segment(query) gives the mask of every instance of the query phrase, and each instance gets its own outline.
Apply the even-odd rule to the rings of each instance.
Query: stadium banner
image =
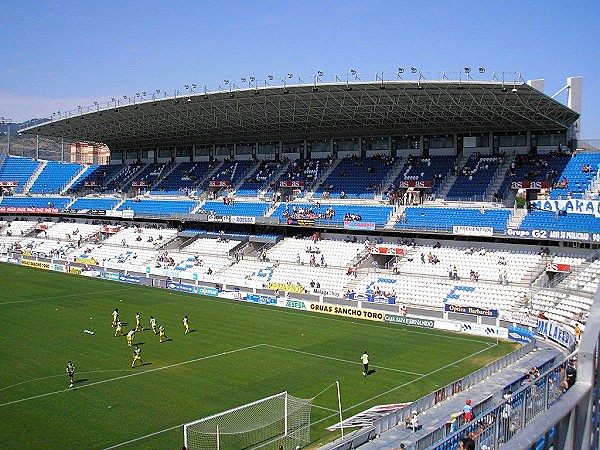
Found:
[[[112,234],[116,233],[120,231],[120,227],[118,226],[105,226],[101,228],[100,231],[105,233]]]
[[[586,242],[600,242],[600,233],[596,233],[579,231],[561,231],[557,230],[535,229],[508,228],[505,235],[525,239],[529,238],[540,239],[547,239],[567,241]]]
[[[342,226],[346,229],[359,230],[375,230],[376,226],[377,225],[373,222],[351,221],[344,221]]]
[[[177,283],[169,281],[167,281],[166,285],[167,289],[175,290],[180,292],[191,293],[195,293],[196,290],[194,285],[187,284],[181,283]]]
[[[551,321],[543,319],[538,319],[537,333],[554,341],[566,348],[571,349],[574,347],[575,341],[575,336],[571,331],[563,327],[563,325],[555,323]]]
[[[125,217],[124,213],[125,211],[115,210],[106,210],[105,213],[106,216],[115,217]],[[131,210],[125,210],[128,211],[131,211],[131,218],[133,218],[133,211]],[[128,213],[129,216],[129,212]]]
[[[287,224],[290,225],[297,225],[311,227],[315,225],[315,219],[308,219],[310,218],[302,219],[298,219],[288,218],[287,220]]]
[[[149,186],[149,182],[147,181],[133,181],[131,184],[132,186],[137,187]]]
[[[19,181],[0,181],[0,187],[17,187],[19,183],[17,182]]]
[[[212,296],[214,297],[219,295],[219,289],[211,287],[203,286],[197,286],[195,290],[196,293],[199,294],[208,296]]]
[[[51,264],[50,269],[54,271],[64,272],[65,271],[65,267],[64,265],[56,264]]]
[[[479,236],[493,236],[493,227],[477,226],[458,226],[454,225],[453,228],[453,234],[456,235]]]
[[[224,187],[232,185],[230,180],[212,180],[210,181],[209,182],[209,186],[212,187]]]
[[[74,262],[76,263],[94,265],[98,265],[97,261],[93,258],[76,257]]]
[[[77,267],[73,267],[69,266],[68,269],[68,273],[74,274],[77,275],[82,275],[84,272],[85,271],[81,268]]]
[[[131,209],[127,209],[122,211],[117,211],[120,212],[122,217],[125,218],[129,219],[133,219],[135,215],[134,211]],[[107,214],[108,216],[108,211]]]
[[[571,269],[569,264],[563,264],[548,262],[545,268],[546,272],[551,272],[570,273]]]
[[[413,188],[430,188],[431,186],[431,181],[418,181],[408,180],[398,181],[398,188],[402,189]]]
[[[39,268],[49,270],[50,268],[50,264],[44,262],[32,260],[22,259],[21,261],[21,265],[29,267]]]
[[[22,250],[22,255],[25,256],[32,256],[32,251],[28,249],[24,249],[26,250]]]
[[[305,183],[304,181],[283,180],[282,180],[279,183],[279,187],[285,187],[289,188],[300,187],[304,187]]]
[[[395,297],[390,296],[390,297],[368,293],[366,294],[349,293],[348,297],[350,300],[361,301],[365,301],[373,303],[391,304],[395,304]]]
[[[277,299],[275,296],[259,294],[251,294],[249,293],[243,300],[255,303],[267,305],[277,305]]]
[[[231,220],[231,223],[252,224],[256,223],[256,217],[250,216],[230,216]]]
[[[231,216],[227,215],[218,215],[210,214],[208,215],[207,216],[207,221],[212,222],[230,222],[231,220]]]
[[[139,284],[140,280],[139,277],[135,277],[121,274],[103,271],[101,274],[101,278],[107,279],[113,281],[117,281],[130,283],[135,284]]]
[[[550,188],[550,182],[546,181],[511,181],[511,190],[528,189],[537,190],[542,189],[546,189]]]
[[[378,245],[380,246],[375,246],[371,248],[370,253],[372,254],[393,255],[397,255],[399,256],[404,254],[404,250],[401,248],[396,247],[384,246]]]
[[[301,293],[306,293],[306,289],[302,285],[289,283],[274,282],[270,282],[267,284],[267,288],[273,290],[278,290],[286,292]]]
[[[384,322],[394,323],[403,325],[407,325],[423,327],[428,328],[435,328],[435,320],[424,319],[393,314],[385,313],[384,318]]]
[[[84,184],[85,187],[91,187],[98,186],[98,185],[97,181],[85,181]]]
[[[467,306],[449,304],[445,304],[445,311],[450,312],[473,315],[489,317],[498,317],[498,310],[479,307]]]
[[[510,327],[508,330],[508,337],[509,339],[523,344],[527,344],[531,342],[535,339],[535,333],[531,331],[516,327]]]
[[[0,213],[21,213],[44,214],[56,214],[59,212],[59,208],[44,207],[0,207]]]
[[[513,322],[529,326],[537,329],[538,323],[538,318],[529,314],[520,312],[509,312],[500,318],[500,319]]]
[[[472,323],[466,323],[462,322],[460,327],[460,331],[464,333],[485,336],[495,337],[507,339],[508,337],[508,329],[487,325],[483,325]]]
[[[600,217],[600,200],[589,200],[571,199],[569,200],[536,200],[530,202],[531,209],[554,212],[565,211],[569,214],[582,214],[593,215],[598,218]]]
[[[367,319],[368,320],[383,322],[384,320],[384,312],[374,311],[352,307],[345,307],[323,303],[310,303],[310,309],[311,311],[344,317]]]
[[[278,303],[277,304],[278,306],[283,307],[294,309],[305,310],[310,310],[310,308],[311,302],[301,300],[283,299],[279,299]]]

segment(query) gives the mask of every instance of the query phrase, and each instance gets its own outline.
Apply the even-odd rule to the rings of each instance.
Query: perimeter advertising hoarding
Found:
[[[393,314],[385,313],[384,316],[384,321],[386,322],[399,324],[403,325],[407,325],[423,327],[428,328],[434,328],[435,324],[435,320],[424,319]]]
[[[22,259],[21,261],[21,265],[29,267],[40,268],[48,270],[50,268],[50,264],[44,262],[32,260]]]
[[[376,226],[377,225],[373,222],[351,221],[344,221],[343,225],[345,229],[362,230],[375,230]]]
[[[567,241],[588,242],[600,242],[600,233],[573,231],[565,231],[541,229],[531,229],[507,228],[506,235],[512,237],[527,239],[531,238],[536,239],[547,239]]]
[[[453,235],[479,236],[493,236],[493,227],[477,226],[458,226],[454,225],[453,228]]]
[[[509,339],[523,344],[527,344],[532,341],[535,337],[535,333],[531,331],[516,327],[510,327],[508,330],[508,337]]]
[[[537,190],[550,188],[550,182],[546,181],[511,181],[511,190],[528,189]]]
[[[21,213],[44,214],[55,214],[59,212],[59,208],[41,207],[0,207],[0,213]]]
[[[478,307],[458,305],[446,304],[445,307],[445,311],[457,313],[474,315],[488,317],[498,317],[498,310]]]
[[[310,311],[345,317],[356,318],[382,322],[384,321],[384,313],[351,307],[345,307],[336,305],[332,305],[324,303],[310,303]]]
[[[493,337],[502,338],[508,338],[508,329],[487,325],[483,325],[472,323],[461,323],[460,331],[465,333],[477,335]]]

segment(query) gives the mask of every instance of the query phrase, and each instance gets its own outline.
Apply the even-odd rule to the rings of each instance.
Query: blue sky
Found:
[[[160,90],[171,93],[187,84],[216,85],[228,79],[239,84],[240,77],[264,79],[270,74],[282,79],[289,72],[308,80],[320,70],[325,81],[333,74],[345,74],[353,68],[360,74],[395,73],[398,67],[416,67],[424,72],[458,71],[465,66],[486,68],[485,78],[490,79],[492,72],[521,72],[524,79],[545,78],[547,94],[552,95],[565,85],[567,76],[584,76],[582,138],[600,138],[600,54],[599,47],[600,1],[575,2],[545,1],[520,2],[464,1],[272,1],[78,1],[4,0],[1,5],[0,32],[0,115],[18,121],[39,117],[135,92]],[[566,94],[558,98],[566,103]]]

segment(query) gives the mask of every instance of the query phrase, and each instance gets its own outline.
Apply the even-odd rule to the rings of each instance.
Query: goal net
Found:
[[[254,449],[277,449],[281,444],[285,450],[307,445],[310,441],[310,414],[312,399],[307,400],[292,396],[285,392],[278,394],[208,417],[184,425],[184,443],[188,450],[231,450]]]

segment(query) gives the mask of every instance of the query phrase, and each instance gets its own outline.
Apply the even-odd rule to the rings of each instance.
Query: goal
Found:
[[[254,449],[277,449],[281,444],[285,450],[307,445],[310,441],[310,414],[312,399],[303,399],[292,396],[285,392],[278,394],[220,413],[184,425],[184,444],[188,450],[231,450]]]

